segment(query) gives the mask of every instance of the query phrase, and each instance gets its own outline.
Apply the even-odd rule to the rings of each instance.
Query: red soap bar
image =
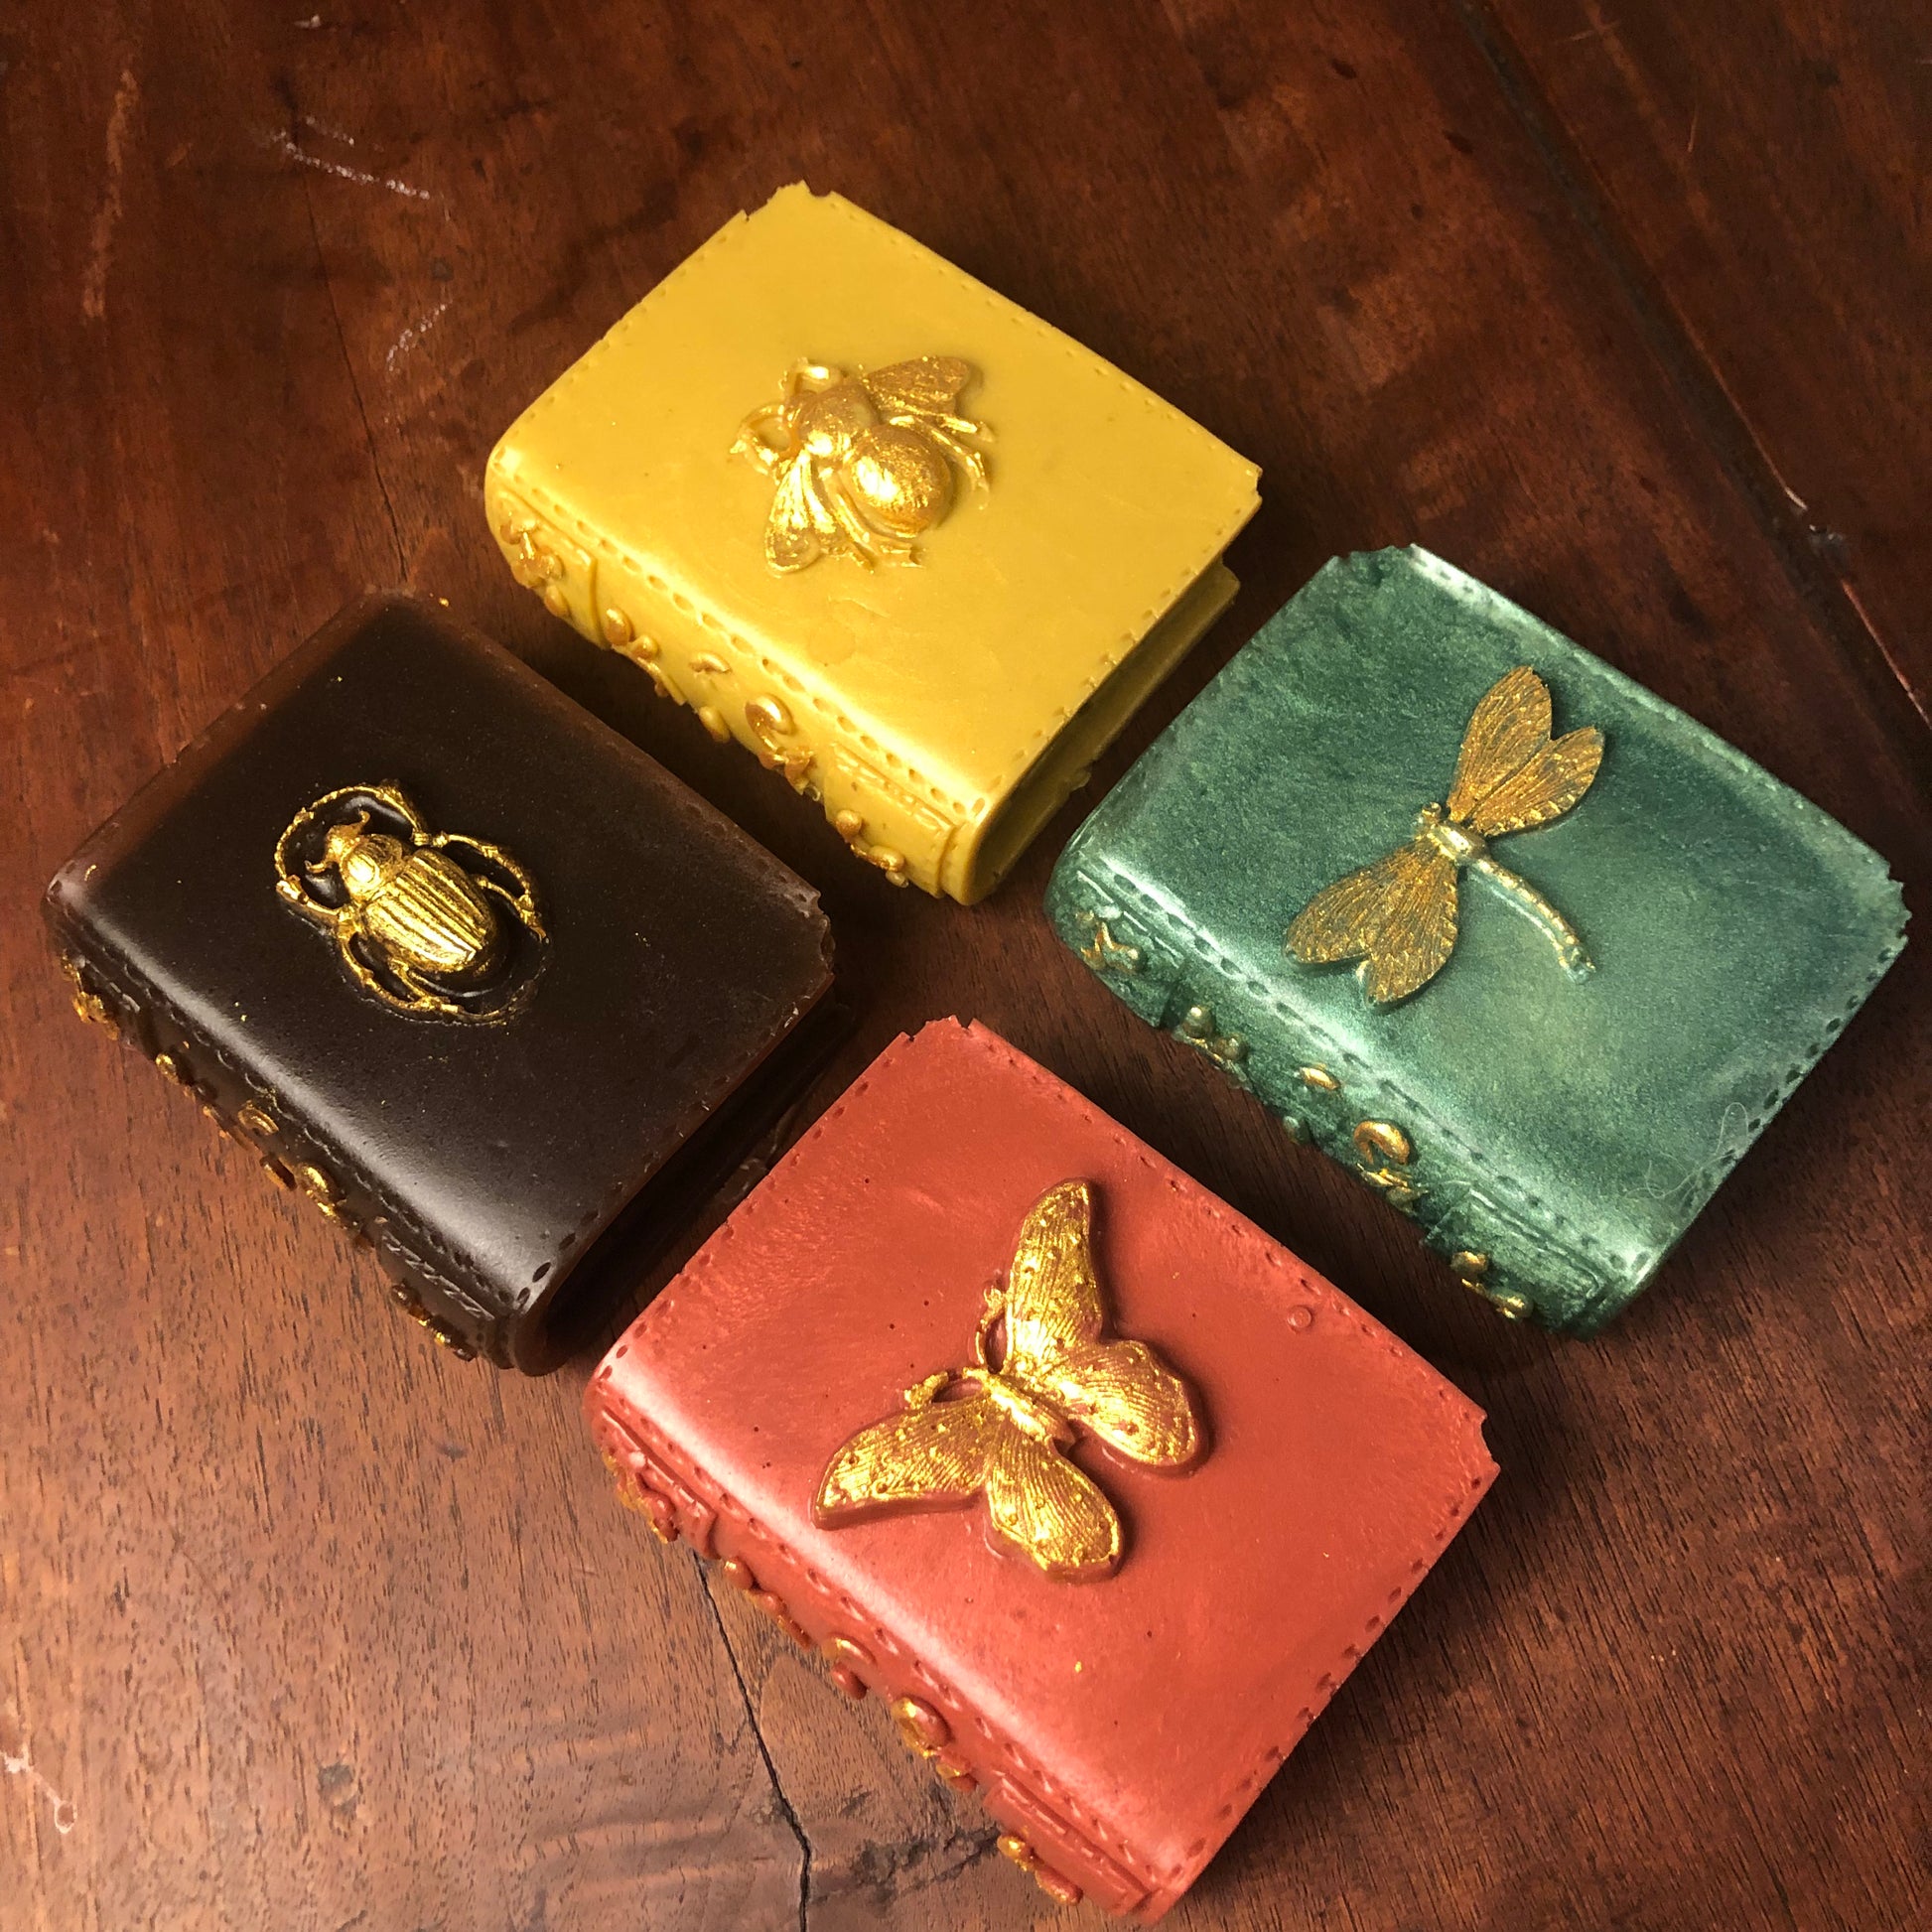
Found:
[[[586,1395],[590,1421],[627,1495],[661,1534],[681,1534],[829,1663],[842,1690],[887,1695],[908,1743],[953,1785],[975,1788],[1008,1835],[1001,1846],[1053,1895],[1158,1918],[1188,1885],[1494,1479],[1477,1408],[1319,1276],[1058,1080],[984,1028],[943,1021],[892,1045],[745,1202],[606,1358]],[[874,1509],[846,1507],[869,1481]]]

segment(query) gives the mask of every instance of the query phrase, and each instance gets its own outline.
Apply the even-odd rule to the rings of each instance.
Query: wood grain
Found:
[[[96,820],[356,588],[405,580],[497,634],[722,805],[823,890],[862,1024],[807,1116],[897,1032],[947,1012],[985,1019],[1325,1270],[1485,1405],[1503,1481],[1170,1922],[1186,1928],[1760,1925],[1882,1932],[1923,1922],[1924,1445],[1932,996],[1915,947],[1707,1212],[1646,1301],[1593,1345],[1508,1330],[1423,1260],[1406,1225],[1276,1132],[1187,1049],[1142,1030],[1051,942],[1037,899],[1076,803],[993,901],[969,913],[885,889],[770,777],[554,623],[502,572],[480,516],[482,459],[511,414],[729,214],[798,175],[849,194],[1116,359],[1264,465],[1264,511],[1236,551],[1241,602],[1096,772],[1094,796],[1276,605],[1332,551],[1419,539],[1498,586],[1741,746],[1885,852],[1921,908],[1932,865],[1922,679],[1923,287],[1911,9],[1781,0],[1735,36],[1691,9],[1619,8],[1617,32],[1535,0],[878,9],[301,0],[318,11],[81,3],[0,22],[1,701],[5,704],[0,1159],[0,1921],[45,1932],[157,1924],[312,1932],[1011,1926],[1053,1914],[988,1847],[984,1815],[913,1771],[875,1704],[851,1707],[761,1619],[612,1506],[575,1409],[594,1349],[534,1385],[429,1352],[323,1223],[272,1191],[146,1068],[73,1023],[32,912],[40,885]],[[1846,545],[1817,547],[1766,494],[1772,470]],[[705,1219],[600,1325],[607,1336],[704,1234]],[[1697,105],[1696,152],[1673,159],[1679,110]]]

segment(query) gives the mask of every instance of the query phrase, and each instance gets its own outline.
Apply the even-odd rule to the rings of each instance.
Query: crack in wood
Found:
[[[808,1932],[813,1860],[811,1840],[784,1789],[771,1752],[764,1737],[743,1668],[710,1586],[710,1579],[703,1561],[692,1552],[690,1560],[741,1696],[753,1739],[765,1768],[773,1800],[799,1847],[800,1863],[797,1932]]]

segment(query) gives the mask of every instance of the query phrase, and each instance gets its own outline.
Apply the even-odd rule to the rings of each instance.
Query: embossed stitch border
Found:
[[[1072,702],[1050,715],[970,806],[955,799],[911,765],[863,733],[831,703],[801,682],[792,666],[774,666],[760,650],[693,600],[688,615],[745,652],[820,716],[902,768],[909,779],[966,823],[978,824],[1034,762],[1040,749],[1144,641],[1148,631],[1226,549],[1255,512],[1253,500],[1171,588],[1165,600],[1143,611],[1136,629],[1119,635],[1103,649]],[[1107,371],[1143,409],[1168,414],[1210,443],[1228,449],[1212,432],[1062,331],[998,292],[910,236],[834,193],[817,195],[800,183],[810,197],[850,221],[875,230],[933,265],[974,298],[1013,315],[1085,366]],[[740,239],[758,210],[741,210],[657,283],[525,409],[497,441],[488,469],[524,426],[557,401],[655,303],[709,255]],[[580,535],[603,536],[538,484],[519,479],[513,484],[498,472],[501,486],[522,489],[547,501],[560,521],[566,517]],[[624,557],[656,589],[661,581],[636,559]],[[663,589],[675,604],[679,594]]]
[[[1319,1299],[1330,1315],[1356,1328],[1446,1401],[1460,1394],[1410,1348],[1249,1220],[1107,1115],[1098,1106],[983,1026],[942,1020],[927,1026],[953,1026],[984,1044],[1056,1104],[1079,1109],[1177,1194],[1186,1195],[1279,1273],[1291,1267],[1299,1277],[1297,1292]],[[1226,1791],[1213,1816],[1226,1827],[1218,1839],[1204,1838],[1183,1859],[1159,1871],[1133,1854],[1118,1831],[1093,1820],[1096,1841],[1117,1849],[1137,1879],[1147,1874],[1154,1893],[1189,1879],[1228,1833],[1254,1790],[1280,1765],[1365,1651],[1366,1645],[1350,1643],[1315,1683],[1320,1699],[1297,1712],[1298,1729],[1284,1742],[1267,1745]],[[686,1283],[709,1272],[727,1243],[742,1238],[745,1227],[771,1207],[786,1168],[861,1098],[883,1066],[913,1049],[918,1035],[900,1035],[799,1140],[761,1184],[709,1239],[635,1325],[648,1331],[670,1326]],[[1445,1526],[1363,1633],[1372,1642],[1472,1512],[1474,1503],[1465,1491],[1447,1497]],[[889,1647],[955,1707],[967,1711],[989,1743],[1004,1743],[1023,1771],[1032,1760],[895,1643]],[[691,1487],[723,1500],[730,1493],[666,1447]],[[1076,1818],[1085,1810],[1035,1764],[1030,1774]],[[815,1587],[823,1583],[815,1570],[760,1525],[756,1526]],[[626,1402],[625,1408],[661,1444],[669,1440]],[[733,1520],[753,1525],[749,1511],[733,1502]],[[1476,1412],[1476,1440],[1481,1441],[1481,1412]],[[610,1382],[608,1362],[597,1379]]]

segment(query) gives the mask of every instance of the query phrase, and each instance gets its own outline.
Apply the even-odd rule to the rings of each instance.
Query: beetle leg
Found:
[[[412,1002],[401,999],[386,986],[354,949],[354,942],[364,936],[358,920],[344,918],[336,923],[339,948],[344,964],[361,987],[395,1011],[408,1013],[420,1010]]]
[[[470,1017],[467,1010],[434,990],[408,965],[398,962],[390,968],[395,978],[414,997],[402,1010],[417,1013],[432,1012],[445,1017],[458,1018]]]
[[[399,787],[391,782],[358,788],[363,795],[377,799],[404,820],[410,830],[413,843],[419,846],[432,842],[431,826]]]
[[[311,897],[293,874],[283,874],[278,879],[276,889],[278,896],[291,905],[323,926],[335,928],[338,922],[340,908],[326,905]]]

